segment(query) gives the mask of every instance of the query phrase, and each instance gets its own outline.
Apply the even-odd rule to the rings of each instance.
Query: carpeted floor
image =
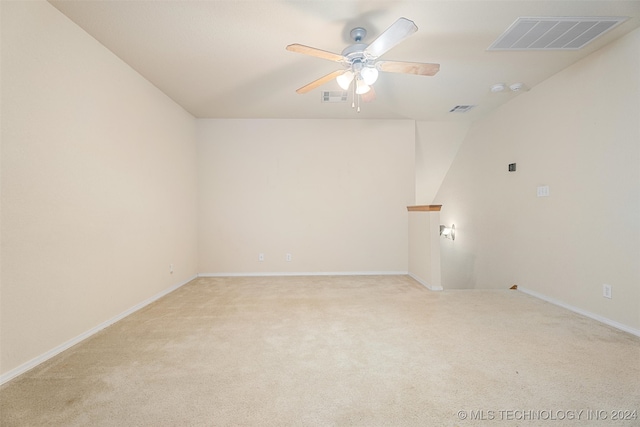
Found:
[[[199,278],[1,387],[0,391],[0,419],[2,426],[454,426],[499,425],[537,426],[556,425],[640,425],[640,339],[514,290],[476,290],[431,292],[406,276],[355,276],[351,277]]]

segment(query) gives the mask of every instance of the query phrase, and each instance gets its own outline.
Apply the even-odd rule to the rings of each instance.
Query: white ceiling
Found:
[[[640,1],[556,0],[389,1],[321,0],[290,1],[274,0],[145,1],[123,0],[49,0],[53,5],[193,115],[200,118],[360,118],[430,120],[473,120],[516,96],[526,96],[526,92],[490,93],[492,84],[522,82],[534,90],[537,84],[615,39],[640,26]],[[370,42],[400,16],[413,20],[419,31],[381,57],[388,60],[441,63],[440,72],[432,77],[383,72],[375,85],[377,100],[363,105],[360,114],[351,108],[351,103],[321,103],[321,90],[339,90],[335,80],[301,96],[296,89],[340,67],[334,62],[286,51],[287,44],[297,43],[339,53],[350,43],[349,31],[360,25],[369,32],[364,42]],[[631,18],[579,51],[486,51],[488,47],[520,16],[627,16]],[[462,104],[478,105],[468,113],[449,113],[450,108]]]

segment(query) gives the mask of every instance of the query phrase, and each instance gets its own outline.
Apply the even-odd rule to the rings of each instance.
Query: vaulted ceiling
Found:
[[[516,96],[526,96],[526,91],[490,92],[495,83],[522,83],[531,91],[544,80],[607,44],[640,26],[640,1],[594,0],[550,0],[394,1],[316,0],[294,1],[271,0],[149,1],[119,0],[48,0],[58,9],[193,115],[200,118],[356,118],[438,120],[473,120],[494,109]],[[383,72],[375,84],[376,100],[362,104],[360,113],[351,107],[351,99],[343,103],[322,103],[321,92],[340,90],[333,80],[306,94],[296,94],[296,89],[341,67],[337,63],[284,50],[287,45],[297,43],[340,54],[352,42],[348,34],[354,27],[364,27],[369,35],[362,41],[369,43],[401,16],[416,22],[418,31],[381,57],[388,60],[440,63],[440,71],[433,77]],[[550,17],[554,16],[601,17],[629,17],[624,22],[579,50],[523,51],[487,51],[488,47],[519,17]],[[467,113],[449,113],[456,105],[475,105]]]

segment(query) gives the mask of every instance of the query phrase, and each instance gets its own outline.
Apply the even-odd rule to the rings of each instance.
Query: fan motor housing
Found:
[[[357,43],[347,47],[342,51],[342,55],[346,58],[348,63],[351,64],[358,62],[366,63],[368,59],[364,51],[368,45],[361,43]]]

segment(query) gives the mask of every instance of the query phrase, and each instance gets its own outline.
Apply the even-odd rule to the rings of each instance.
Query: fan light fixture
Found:
[[[344,90],[348,90],[351,83],[355,77],[357,86],[356,91],[357,94],[362,94],[368,92],[367,88],[375,83],[377,80],[379,73],[377,68],[365,66],[358,71],[348,70],[335,78],[339,86]],[[368,87],[364,88],[364,86]]]
[[[377,81],[378,75],[379,74],[377,69],[373,67],[364,67],[360,72],[362,78],[367,85],[372,85]]]
[[[349,87],[351,83],[354,78],[354,74],[351,70],[347,70],[346,72],[336,77],[336,80],[339,86],[344,90],[348,90]]]
[[[405,18],[400,18],[368,44],[362,43],[367,33],[363,27],[357,27],[351,30],[350,35],[355,43],[348,46],[339,54],[295,43],[287,46],[287,50],[339,63],[344,67],[325,75],[299,88],[296,92],[302,94],[307,93],[321,85],[329,82],[335,79],[340,87],[346,91],[353,90],[353,99],[352,106],[359,112],[360,97],[365,102],[370,102],[377,98],[372,86],[378,78],[379,71],[385,72],[431,76],[435,75],[439,70],[439,64],[381,60],[381,56],[417,31],[418,28],[413,21]]]
[[[356,88],[355,90],[356,94],[361,95],[366,93],[370,91],[370,87],[365,81],[362,77],[359,76],[356,80]]]

